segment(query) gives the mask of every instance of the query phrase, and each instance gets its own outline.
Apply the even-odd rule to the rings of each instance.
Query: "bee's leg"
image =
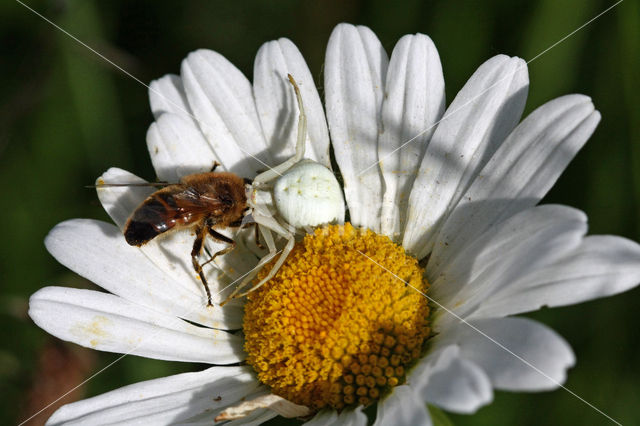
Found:
[[[260,237],[259,227],[257,223],[255,222],[253,222],[255,233],[255,242],[258,248],[263,249],[266,247],[260,242]]]
[[[260,241],[259,234],[258,223],[253,221],[251,222],[242,222],[246,219],[244,218],[230,224],[229,226],[232,227],[240,227],[241,229],[245,229],[251,226],[254,226],[255,232],[255,242],[258,248],[263,249],[265,248],[263,244],[262,245]]]
[[[234,249],[236,245],[235,241],[229,238],[224,235],[217,232],[212,227],[208,226],[207,229],[209,235],[217,241],[222,242],[229,244],[229,246],[213,254],[211,258],[201,265],[203,267],[214,260],[217,256],[225,254]]]
[[[217,168],[218,167],[221,165],[218,161],[214,161],[212,168],[211,167],[210,172],[214,172]]]
[[[197,259],[202,250],[203,246],[204,239],[207,232],[207,228],[203,226],[196,228],[196,238],[194,242],[191,254],[193,267],[198,274],[205,289],[207,296],[207,306],[213,306],[211,298],[211,294],[202,268]]]
[[[263,249],[265,248],[263,244],[260,241],[258,223],[256,222],[248,222],[240,225],[241,229],[244,229],[253,226],[255,231],[255,242],[258,248]],[[233,225],[235,224],[230,224]]]
[[[236,228],[238,227],[243,228],[250,225],[250,223],[244,224],[243,223],[243,219],[245,218],[243,218],[229,224],[228,227],[231,228]]]

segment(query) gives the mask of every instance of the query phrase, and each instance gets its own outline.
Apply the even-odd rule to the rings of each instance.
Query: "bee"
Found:
[[[208,306],[212,306],[211,293],[203,271],[203,266],[212,261],[218,256],[233,250],[236,244],[232,239],[218,232],[217,229],[240,227],[248,209],[246,191],[251,181],[227,172],[215,172],[216,163],[211,172],[191,174],[183,177],[179,184],[171,184],[153,193],[136,208],[127,221],[124,228],[124,236],[129,245],[140,247],[160,235],[173,230],[189,228],[194,230],[195,238],[191,254],[193,268],[199,276],[207,294]],[[229,246],[217,252],[203,264],[198,261],[207,235],[216,241],[225,243]]]

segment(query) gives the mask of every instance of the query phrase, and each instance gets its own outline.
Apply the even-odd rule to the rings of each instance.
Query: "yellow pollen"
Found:
[[[385,237],[366,230],[356,229],[348,223],[320,228],[299,242],[275,276],[263,286],[248,295],[244,318],[245,349],[248,363],[254,368],[260,381],[271,388],[272,392],[295,403],[318,409],[328,406],[339,410],[347,406],[370,404],[391,391],[392,387],[404,383],[406,372],[421,355],[430,332],[428,320],[429,310],[427,299],[414,289],[426,292],[428,286],[417,260],[405,254],[404,249]],[[271,267],[265,267],[256,280],[265,277]]]

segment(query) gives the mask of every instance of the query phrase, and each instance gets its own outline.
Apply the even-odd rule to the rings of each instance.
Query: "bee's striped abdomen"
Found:
[[[167,192],[160,191],[147,198],[134,212],[127,223],[124,231],[124,235],[127,243],[131,245],[140,246],[149,241],[158,235],[167,231],[176,225],[175,217],[177,212],[177,206],[175,200],[171,194]]]

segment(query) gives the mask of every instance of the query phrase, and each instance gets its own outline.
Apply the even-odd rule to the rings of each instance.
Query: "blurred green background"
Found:
[[[26,315],[29,295],[45,285],[92,286],[54,261],[42,245],[45,235],[57,223],[76,216],[109,220],[100,207],[93,190],[83,188],[110,166],[125,168],[149,179],[155,178],[145,149],[145,132],[152,119],[145,88],[14,1],[0,2],[0,99],[0,165],[2,234],[4,243],[0,245],[0,424],[14,424],[34,413],[40,407],[118,358],[118,354],[94,353],[70,344],[60,344],[34,325]],[[499,52],[531,59],[615,2],[584,0],[422,2],[350,1],[230,1],[157,2],[33,0],[25,2],[146,83],[167,73],[178,73],[181,60],[192,50],[205,47],[221,52],[251,78],[254,56],[261,43],[283,36],[292,39],[306,57],[317,84],[321,85],[325,46],[333,26],[343,21],[370,26],[390,53],[400,35],[418,32],[428,34],[438,47],[445,74],[448,103],[480,63]],[[640,9],[637,1],[627,0],[528,65],[531,83],[526,112],[555,97],[570,93],[583,93],[592,97],[603,118],[599,128],[544,201],[576,206],[589,214],[591,233],[620,235],[640,241],[640,35]],[[625,425],[640,422],[640,331],[640,288],[622,295],[577,306],[538,312],[530,316],[550,325],[567,339],[577,354],[577,366],[570,371],[567,387]],[[471,416],[449,416],[456,425],[520,425],[609,424],[605,418],[563,390],[536,394],[496,393],[494,403]],[[72,395],[76,397],[95,395],[126,384],[202,367],[144,359],[129,355]],[[40,424],[49,414],[44,413],[29,424]]]

